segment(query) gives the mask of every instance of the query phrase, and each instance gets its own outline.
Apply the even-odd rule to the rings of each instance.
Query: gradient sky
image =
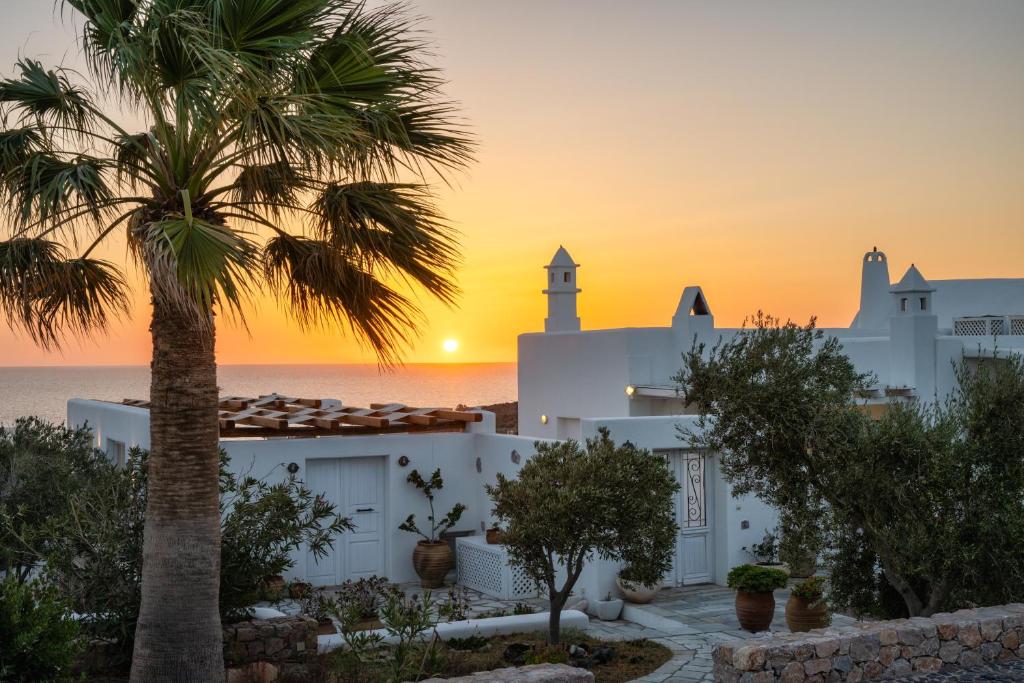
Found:
[[[861,253],[875,245],[888,252],[894,280],[913,260],[928,278],[1024,277],[1024,1],[784,2],[666,2],[416,0],[413,8],[427,17],[441,65],[480,142],[479,162],[440,195],[440,204],[463,234],[464,264],[458,275],[464,294],[455,310],[424,301],[429,323],[407,358],[411,362],[515,360],[515,335],[543,328],[544,265],[561,242],[579,262],[583,328],[667,325],[684,285],[702,284],[719,325],[736,325],[757,308],[801,320],[816,314],[823,325],[847,325],[856,311]],[[249,331],[226,326],[219,329],[218,358],[223,363],[372,362],[374,356],[338,332],[302,333],[268,300],[249,318]],[[1,0],[0,69],[5,75],[19,53],[78,66],[74,27],[62,25],[50,0]],[[61,353],[43,353],[26,340],[0,328],[0,365],[148,363],[150,352],[144,296],[133,317],[100,342],[72,343]],[[457,354],[442,351],[446,337],[461,341]]]

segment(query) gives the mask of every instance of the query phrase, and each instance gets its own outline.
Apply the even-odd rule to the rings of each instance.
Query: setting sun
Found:
[[[448,353],[453,353],[458,350],[459,346],[459,341],[453,338],[445,339],[442,345],[443,350]]]

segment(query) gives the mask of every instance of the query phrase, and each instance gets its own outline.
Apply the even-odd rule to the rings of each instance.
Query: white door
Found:
[[[708,481],[709,459],[705,454],[693,451],[673,450],[664,452],[670,467],[680,485],[675,502],[675,520],[680,527],[672,571],[668,579],[678,585],[686,585],[711,582],[713,571],[712,563],[713,551],[711,488]]]
[[[384,521],[385,517],[385,476],[384,459],[379,457],[306,460],[306,485],[316,495],[321,495],[336,505],[339,513],[350,518],[355,525],[355,529],[336,537],[333,549],[328,549],[327,555],[318,560],[311,552],[306,552],[306,579],[315,585],[336,585],[348,579],[357,579],[372,575],[385,575]]]

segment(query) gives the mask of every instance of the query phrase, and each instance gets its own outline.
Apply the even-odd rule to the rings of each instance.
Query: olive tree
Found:
[[[699,409],[701,432],[686,436],[721,452],[722,472],[738,494],[753,493],[779,510],[784,537],[824,541],[832,573],[830,600],[837,607],[896,616],[928,616],[944,608],[1020,600],[1024,590],[1024,452],[1024,363],[1018,355],[991,360],[976,368],[963,361],[957,366],[957,387],[945,402],[892,403],[874,420],[856,398],[869,379],[857,372],[836,339],[823,335],[813,324],[800,326],[759,315],[750,328],[710,350],[695,346],[684,358],[684,367],[677,377],[685,398]]]
[[[625,561],[631,567],[631,579],[644,583],[655,584],[670,567],[678,528],[673,518],[673,497],[679,487],[663,459],[627,443],[617,447],[606,428],[583,445],[575,440],[535,443],[537,453],[523,466],[515,480],[499,474],[496,485],[486,486],[494,504],[493,512],[503,529],[503,540],[512,561],[548,591],[550,602],[549,641],[556,645],[560,638],[560,613],[579,578],[586,561],[596,555],[605,559]],[[564,581],[558,586],[559,567],[564,569]]]

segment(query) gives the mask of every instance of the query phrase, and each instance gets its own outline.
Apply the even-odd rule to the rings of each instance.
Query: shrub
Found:
[[[788,574],[782,570],[768,567],[747,564],[735,567],[728,573],[727,584],[731,588],[748,593],[769,593],[775,590],[786,586],[788,579]]]
[[[65,497],[74,494],[111,468],[104,453],[94,448],[92,434],[87,428],[71,429],[46,422],[35,417],[18,418],[12,427],[0,426],[0,570],[11,571],[21,580],[26,580],[39,556],[28,549],[47,542],[44,528],[51,517],[65,513]]]
[[[46,565],[42,577],[66,595],[74,610],[82,614],[82,629],[91,636],[118,642],[126,662],[130,656],[141,599],[142,540],[147,496],[147,452],[132,448],[124,468],[105,468],[84,487],[65,499],[63,513],[48,518],[37,537],[50,540],[24,547]],[[228,459],[222,452],[221,479],[222,533],[220,609],[225,620],[240,618],[259,595],[262,578],[284,572],[292,566],[291,552],[306,545],[315,553],[324,554],[336,535],[351,527],[350,521],[337,515],[333,505],[318,497],[293,477],[274,485],[249,477],[238,478],[227,471]],[[49,495],[65,497],[62,491],[54,491]]]
[[[757,564],[774,564],[778,562],[778,548],[779,542],[778,535],[766,529],[762,541],[751,544],[749,547],[745,546],[742,549],[753,557]]]
[[[339,587],[337,598],[340,610],[347,614],[351,613],[361,619],[377,618],[380,609],[390,594],[400,592],[398,586],[389,582],[386,577],[372,576],[353,581],[348,579]]]
[[[79,651],[78,626],[70,616],[66,604],[58,596],[54,589],[35,582],[22,583],[13,576],[8,576],[0,585],[0,681],[43,683],[50,681],[67,680],[73,659]]]

